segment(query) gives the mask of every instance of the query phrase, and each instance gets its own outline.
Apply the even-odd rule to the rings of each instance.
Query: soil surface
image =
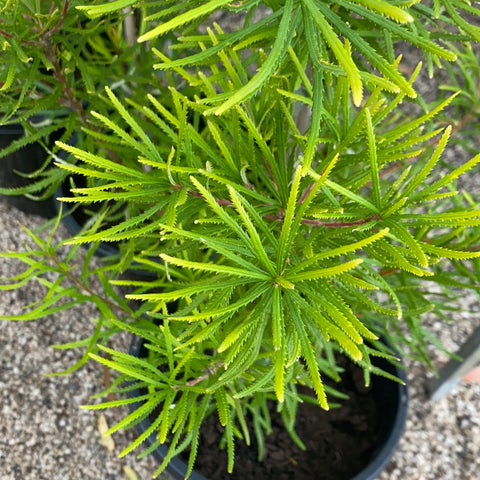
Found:
[[[250,448],[238,438],[235,443],[235,463],[232,475],[227,474],[227,456],[225,451],[218,448],[223,431],[216,414],[211,415],[202,425],[195,470],[211,480],[229,479],[234,480],[254,479],[259,480],[312,480],[350,480],[368,463],[377,437],[377,406],[372,389],[366,389],[363,385],[363,375],[354,366],[350,366],[344,374],[339,390],[348,395],[350,400],[343,400],[341,407],[326,412],[313,404],[305,403],[299,405],[295,430],[307,447],[304,452],[294,442],[284,427],[281,417],[275,411],[271,412],[273,433],[266,438],[265,456],[263,461],[258,461],[257,446],[253,429],[249,429],[252,442]]]

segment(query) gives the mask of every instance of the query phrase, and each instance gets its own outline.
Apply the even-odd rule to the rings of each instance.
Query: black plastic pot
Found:
[[[388,464],[392,457],[404,432],[408,409],[408,387],[379,376],[372,376],[373,390],[380,418],[378,419],[379,429],[378,437],[370,458],[369,462],[363,470],[350,480],[375,480]],[[166,470],[174,480],[184,480],[188,465],[176,456],[171,460]],[[376,358],[371,361],[385,371],[394,375],[406,383],[406,373],[382,358]],[[132,341],[129,353],[141,358],[147,356],[147,351],[143,344],[143,339],[135,336]],[[167,454],[168,450],[168,445],[160,445],[151,453],[157,462],[161,463]],[[145,432],[151,425],[151,420],[147,417],[136,426],[140,433]],[[194,471],[189,478],[193,480],[208,480],[202,474]],[[145,441],[148,448],[155,442],[155,436],[153,432]],[[141,395],[141,391],[132,391],[129,396],[134,397]],[[141,406],[135,403],[131,405],[131,411]]]
[[[25,174],[29,174],[39,169],[44,163],[48,155],[40,144],[36,143],[32,143],[0,159],[0,187],[6,188],[24,187],[35,181],[24,177],[15,172],[20,172]],[[38,215],[48,218],[54,217],[56,212],[53,198],[38,201],[27,197],[23,195],[2,195],[6,202],[27,213]],[[12,142],[21,138],[24,134],[23,127],[19,124],[12,124],[5,126],[0,126],[0,150],[9,146]]]

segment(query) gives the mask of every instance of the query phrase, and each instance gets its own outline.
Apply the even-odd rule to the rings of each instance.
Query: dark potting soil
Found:
[[[378,432],[376,405],[372,389],[366,389],[363,384],[363,375],[360,369],[348,363],[338,390],[348,395],[350,399],[341,401],[341,407],[326,412],[314,405],[307,403],[300,404],[298,409],[295,430],[307,448],[304,452],[293,441],[283,426],[282,418],[275,411],[271,412],[273,433],[265,439],[265,458],[259,462],[257,458],[257,446],[252,428],[250,429],[251,447],[246,446],[240,439],[236,439],[234,471],[231,475],[227,473],[227,453],[218,447],[223,431],[216,414],[211,415],[204,423],[201,429],[195,470],[211,480],[314,480],[350,480],[368,464]]]

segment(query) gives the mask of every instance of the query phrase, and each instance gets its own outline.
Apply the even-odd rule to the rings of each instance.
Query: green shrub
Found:
[[[70,154],[65,161],[53,156],[37,187],[68,177],[85,178],[85,187],[72,182],[71,197],[62,198],[67,206],[99,206],[85,230],[56,246],[31,233],[38,246],[26,253],[8,253],[27,265],[27,271],[5,282],[3,288],[17,288],[33,279],[46,286],[45,298],[16,320],[32,320],[88,301],[98,305],[99,316],[93,336],[65,346],[84,348],[78,367],[91,357],[121,373],[110,392],[143,388],[142,405],[109,431],[134,426],[156,408],[161,410],[153,424],[159,443],[169,442],[170,452],[156,474],[160,474],[173,454],[190,447],[189,473],[194,465],[202,419],[216,410],[225,433],[230,472],[234,466],[234,437],[249,439],[244,417],[252,415],[260,445],[268,425],[267,401],[275,400],[289,432],[301,444],[294,430],[297,403],[306,400],[298,386],[309,386],[315,394],[307,399],[328,410],[329,396],[336,395],[323,379],[341,380],[336,354],[343,353],[363,369],[367,384],[371,374],[388,375],[371,365],[372,357],[381,356],[396,361],[396,355],[410,355],[430,364],[427,343],[438,343],[421,323],[427,311],[445,319],[466,288],[478,292],[480,212],[475,194],[457,190],[457,178],[476,170],[480,155],[456,166],[441,160],[453,127],[443,125],[446,111],[454,113],[455,131],[477,107],[478,69],[472,48],[479,39],[479,28],[465,19],[480,13],[466,1],[437,0],[428,5],[413,1],[317,0],[165,1],[119,1],[80,7],[81,2],[54,2],[48,13],[32,2],[7,2],[0,34],[4,42],[1,69],[6,79],[2,89],[4,121],[15,118],[26,124],[31,116],[46,108],[49,125],[21,142],[34,141],[60,128],[66,132],[56,145]],[[400,54],[406,43],[417,47],[431,76],[445,66],[450,83],[442,89],[452,95],[437,99],[429,106],[416,92],[415,81],[423,65],[404,76]],[[124,329],[144,338],[149,357],[142,360],[106,347],[108,338]],[[116,242],[120,251],[97,270],[87,263],[99,242]],[[71,268],[80,244],[91,245],[78,277]],[[123,32],[128,18],[134,19],[139,41],[132,44]],[[231,28],[209,23],[209,16],[225,11]],[[136,399],[122,399],[85,408],[106,408],[131,403]],[[133,270],[150,271],[151,279],[128,279]],[[100,277],[102,292],[90,289],[91,277]],[[26,8],[37,21],[24,30]],[[77,144],[66,144],[72,132],[81,130]],[[130,293],[123,299],[114,286],[129,287]],[[134,449],[147,437],[144,433],[123,454]],[[67,259],[56,252],[68,245]],[[419,107],[409,116],[405,104]],[[128,299],[143,302],[134,309]],[[127,389],[119,381],[134,381]],[[24,85],[24,71],[31,73]]]

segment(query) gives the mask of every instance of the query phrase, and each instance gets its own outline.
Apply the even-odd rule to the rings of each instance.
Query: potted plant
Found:
[[[97,127],[89,116],[90,109],[108,116],[113,114],[104,101],[104,86],[110,86],[120,98],[135,98],[136,92],[160,94],[165,83],[153,68],[154,58],[151,54],[150,48],[162,48],[167,39],[152,42],[147,49],[144,45],[137,47],[136,39],[143,24],[141,12],[125,9],[106,19],[91,19],[75,7],[81,3],[74,0],[42,2],[29,1],[10,1],[1,7],[2,21],[0,31],[2,50],[0,57],[0,96],[0,194],[9,202],[26,211],[50,217],[55,216],[53,197],[60,186],[67,192],[71,182],[64,170],[53,167],[53,160],[65,156],[55,144],[56,140],[73,143],[92,152],[102,147],[83,132]],[[117,158],[116,145],[111,145],[108,153],[111,158]],[[91,217],[91,212],[82,212],[83,217]]]
[[[472,5],[446,0],[429,7],[416,2],[397,3],[338,0],[329,4],[316,0],[256,1],[142,2],[130,0],[76,7],[87,19],[101,23],[122,16],[125,8],[135,8],[142,18],[138,47],[147,49],[154,72],[163,71],[164,89],[144,91],[144,83],[131,83],[132,99],[107,85],[98,94],[104,110],[89,112],[84,145],[57,144],[71,160],[56,160],[51,169],[85,178],[84,185],[73,184],[65,204],[101,204],[101,212],[87,228],[57,247],[32,232],[39,249],[11,254],[31,267],[2,288],[16,288],[32,278],[46,286],[46,297],[17,319],[34,319],[82,302],[94,302],[100,311],[93,336],[68,346],[84,348],[79,365],[92,358],[121,373],[106,393],[137,393],[86,408],[133,406],[132,412],[109,432],[150,420],[149,426],[123,454],[128,453],[154,435],[149,451],[166,442],[168,449],[157,474],[164,470],[174,456],[187,451],[185,477],[193,472],[199,446],[200,430],[210,416],[218,417],[229,473],[233,470],[236,444],[256,441],[260,457],[276,413],[299,448],[305,446],[295,429],[299,406],[306,403],[327,411],[335,398],[344,398],[337,385],[350,362],[359,366],[367,386],[374,375],[396,378],[377,358],[395,363],[400,355],[411,355],[428,363],[427,342],[435,342],[422,325],[422,316],[429,311],[444,317],[464,288],[478,289],[478,279],[470,273],[469,264],[478,261],[480,211],[476,197],[456,189],[457,179],[477,166],[480,154],[460,166],[440,163],[453,127],[439,128],[435,117],[455,104],[459,91],[427,107],[414,88],[421,64],[405,77],[395,49],[402,40],[419,47],[432,74],[443,61],[457,61],[460,73],[470,55],[462,51],[480,38],[478,28],[463,18],[463,12],[479,15]],[[89,267],[89,254],[76,275],[72,266],[79,245],[118,241],[120,256],[100,268]],[[120,331],[129,331],[142,338],[141,356],[113,350],[108,342]],[[209,16],[224,11],[241,20],[240,28],[202,28]],[[171,57],[153,46],[159,36],[175,32]],[[123,279],[120,272],[140,266],[155,276],[144,280]],[[420,106],[420,113],[408,116],[401,103]],[[99,276],[102,290],[91,289],[91,276]],[[125,298],[114,287],[128,288]],[[60,255],[65,245],[69,249],[65,260]]]

